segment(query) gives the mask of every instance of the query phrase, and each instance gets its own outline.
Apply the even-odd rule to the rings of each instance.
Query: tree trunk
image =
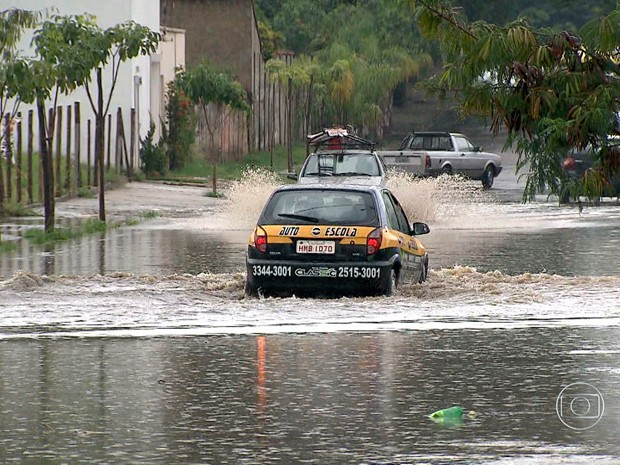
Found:
[[[287,93],[287,135],[286,139],[287,150],[288,170],[289,174],[294,172],[292,152],[292,124],[293,120],[292,115],[292,78],[288,78]]]
[[[53,231],[55,222],[54,192],[51,154],[49,147],[47,136],[46,113],[43,99],[37,99],[37,109],[39,125],[39,138],[43,176],[44,218],[45,232]]]
[[[95,116],[95,158],[97,161],[98,166],[99,188],[99,221],[106,222],[105,207],[105,198],[104,153],[105,121],[103,95],[102,74],[102,68],[97,68],[97,83],[98,93],[97,112]]]

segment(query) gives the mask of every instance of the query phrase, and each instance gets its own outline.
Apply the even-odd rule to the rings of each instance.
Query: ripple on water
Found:
[[[86,332],[103,327],[117,335],[147,335],[157,332],[184,334],[243,332],[294,332],[426,329],[437,327],[506,327],[564,325],[593,325],[616,326],[620,324],[620,309],[614,304],[620,300],[620,277],[573,277],[529,273],[513,276],[497,272],[482,273],[470,267],[455,267],[431,271],[428,282],[403,287],[395,297],[378,297],[317,299],[283,298],[246,298],[243,292],[245,273],[224,273],[178,274],[166,276],[138,275],[119,273],[103,276],[44,276],[18,274],[0,284],[0,309],[5,336],[15,332],[24,334],[14,328],[44,328],[35,334],[45,333],[52,322],[56,331],[77,330]]]

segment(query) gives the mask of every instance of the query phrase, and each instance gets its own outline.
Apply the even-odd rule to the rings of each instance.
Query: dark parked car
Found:
[[[576,150],[572,152],[562,161],[561,166],[563,173],[563,180],[560,190],[560,199],[561,203],[567,203],[573,200],[578,200],[579,196],[582,195],[596,200],[600,197],[592,187],[592,183],[587,182],[588,173],[594,170],[600,169],[600,165],[590,147],[583,150]],[[601,193],[603,197],[615,197],[620,196],[620,173],[608,178],[603,177],[603,181]],[[584,189],[579,191],[574,188],[579,181]],[[593,175],[591,179],[596,179]]]

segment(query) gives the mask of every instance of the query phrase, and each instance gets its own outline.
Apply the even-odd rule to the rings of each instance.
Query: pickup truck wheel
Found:
[[[441,174],[452,174],[453,170],[451,165],[448,164],[441,168]]]
[[[495,169],[493,165],[489,165],[485,170],[483,173],[482,178],[482,184],[484,189],[490,189],[493,185],[494,180],[495,176]]]

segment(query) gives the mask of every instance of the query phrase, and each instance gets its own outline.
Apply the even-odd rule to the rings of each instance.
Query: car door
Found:
[[[386,211],[388,225],[392,234],[397,238],[398,244],[398,248],[401,261],[400,283],[413,283],[418,277],[419,259],[416,259],[417,245],[417,241],[410,235],[410,231],[406,216],[401,206],[391,192],[386,190],[382,193]]]
[[[458,166],[455,166],[455,170],[473,178],[479,178],[484,170],[486,160],[482,156],[481,152],[475,150],[474,146],[468,138],[459,134],[458,136],[454,136],[457,154],[459,161]]]

